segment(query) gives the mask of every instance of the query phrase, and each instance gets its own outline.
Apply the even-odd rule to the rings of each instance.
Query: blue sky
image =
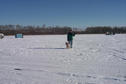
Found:
[[[62,26],[80,27],[95,26],[126,26],[126,0],[0,0],[0,25],[11,24],[31,25],[35,25],[35,26],[39,25],[40,26],[44,24],[45,24],[48,26],[57,26],[55,25]]]

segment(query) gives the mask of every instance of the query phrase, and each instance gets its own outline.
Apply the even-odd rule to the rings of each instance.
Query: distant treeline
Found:
[[[85,33],[90,34],[105,34],[106,32],[110,32],[119,34],[122,33],[126,33],[126,27],[108,27],[106,26],[102,27],[98,26],[100,27],[87,27],[85,31]]]
[[[0,33],[2,33],[6,35],[14,35],[18,33],[21,33],[25,35],[35,35],[50,34],[65,34],[70,30],[72,29],[75,33],[80,34],[105,34],[107,32],[122,33],[126,33],[126,27],[101,27],[103,26],[95,27],[87,27],[85,30],[80,28],[74,28],[66,26],[62,27],[58,26],[48,26],[44,25],[40,27],[41,26],[30,26],[14,25],[0,25]]]

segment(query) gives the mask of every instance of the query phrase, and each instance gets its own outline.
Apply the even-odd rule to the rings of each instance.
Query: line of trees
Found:
[[[126,27],[105,27],[107,26],[103,27],[98,26],[100,27],[88,27],[84,30],[79,28],[74,28],[66,26],[62,27],[58,26],[46,26],[44,23],[44,25],[40,27],[41,26],[30,26],[14,25],[0,25],[0,33],[2,33],[6,35],[14,35],[18,33],[21,33],[27,35],[34,35],[49,34],[65,34],[70,30],[72,29],[75,33],[82,34],[105,34],[107,32],[122,33],[126,33]]]
[[[18,33],[21,33],[27,35],[33,35],[48,34],[66,34],[68,30],[69,31],[71,28],[72,27],[66,27],[68,26],[62,27],[57,26],[53,27],[50,27],[52,26],[46,27],[44,24],[42,27],[38,26],[28,26],[14,25],[0,25],[0,33],[4,33],[6,35],[14,35]]]
[[[102,27],[98,26],[100,27],[87,27],[85,31],[85,33],[90,34],[105,34],[106,32],[110,32],[119,34],[122,33],[126,33],[126,27],[108,27],[106,26]]]

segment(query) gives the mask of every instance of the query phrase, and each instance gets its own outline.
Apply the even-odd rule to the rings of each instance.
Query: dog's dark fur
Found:
[[[70,48],[70,46],[68,42],[64,43],[66,44],[66,48]]]

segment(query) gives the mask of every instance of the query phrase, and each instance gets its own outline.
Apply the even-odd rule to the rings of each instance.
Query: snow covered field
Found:
[[[126,84],[126,34],[106,35],[97,35],[90,34],[92,35],[77,35],[74,37],[73,48],[71,49],[66,49],[65,46],[66,39],[66,35],[44,35],[26,36],[25,35],[23,39],[21,38],[15,39],[14,36],[5,36],[5,38],[1,39],[0,40],[0,84]]]

